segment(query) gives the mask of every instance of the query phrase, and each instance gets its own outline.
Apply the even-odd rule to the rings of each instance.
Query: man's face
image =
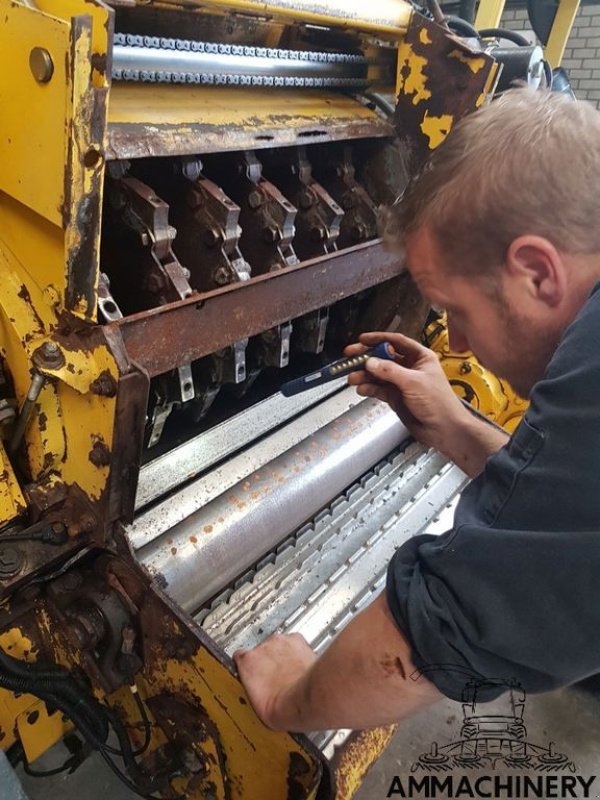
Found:
[[[484,366],[497,376],[507,380],[521,396],[527,397],[534,384],[541,379],[558,342],[555,326],[527,304],[521,302],[519,281],[508,276],[502,268],[498,269],[497,279],[459,275],[446,271],[442,251],[425,226],[409,236],[406,244],[407,266],[421,293],[434,308],[444,309],[447,313],[450,348],[457,352],[472,351]]]

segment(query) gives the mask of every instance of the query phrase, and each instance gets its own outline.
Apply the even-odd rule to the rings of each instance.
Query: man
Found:
[[[600,113],[560,95],[517,89],[460,122],[402,198],[388,213],[386,236],[404,244],[407,266],[420,290],[433,306],[446,308],[452,348],[474,351],[488,369],[508,380],[520,394],[530,396],[531,406],[512,438],[473,417],[453,394],[433,353],[403,335],[368,333],[346,351],[352,354],[387,338],[399,353],[395,363],[369,359],[365,371],[349,377],[361,395],[380,398],[390,404],[418,440],[441,451],[473,477],[456,510],[453,530],[441,536],[415,536],[397,551],[389,567],[386,591],[352,622],[318,659],[300,635],[271,637],[255,649],[234,656],[254,710],[271,728],[301,731],[341,727],[362,728],[398,720],[445,695],[458,700],[469,676],[519,681],[527,691],[540,692],[568,684],[600,671],[600,216]]]

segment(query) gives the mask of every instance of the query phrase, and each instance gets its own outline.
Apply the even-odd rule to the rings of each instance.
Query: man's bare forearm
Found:
[[[410,646],[391,616],[385,596],[381,595],[345,629],[304,675],[280,692],[267,723],[273,728],[298,732],[339,728],[361,728],[393,723],[442,697],[435,686],[417,672],[412,661]]]
[[[438,449],[460,467],[471,478],[477,477],[483,470],[488,458],[503,447],[509,440],[509,434],[483,420],[479,419],[464,407],[463,413],[447,427],[447,432]]]

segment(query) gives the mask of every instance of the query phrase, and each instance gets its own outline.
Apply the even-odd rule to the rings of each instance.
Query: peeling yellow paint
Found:
[[[403,43],[400,47],[398,53],[397,94],[412,95],[412,103],[415,105],[431,98],[431,92],[426,88],[427,77],[424,73],[424,70],[428,64],[428,60],[424,57],[418,56],[410,44]]]
[[[433,43],[426,28],[422,27],[419,33],[419,37],[422,44],[429,44]]]
[[[487,65],[484,58],[471,56],[457,49],[452,51],[448,55],[449,58],[454,58],[458,60],[469,67],[474,74],[476,74]]]
[[[426,110],[423,121],[420,126],[422,133],[429,138],[429,145],[430,149],[434,149],[442,143],[447,136],[451,129],[453,121],[452,115],[430,116]]]
[[[23,513],[26,509],[26,503],[3,445],[0,439],[0,525],[4,525]]]

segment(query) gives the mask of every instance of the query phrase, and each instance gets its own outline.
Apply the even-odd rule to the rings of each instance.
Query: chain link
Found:
[[[178,51],[186,51],[219,55],[237,56],[328,63],[367,64],[367,59],[362,55],[339,53],[330,53],[311,51],[300,51],[272,48],[201,42],[192,40],[116,33],[113,40],[114,45]]]

